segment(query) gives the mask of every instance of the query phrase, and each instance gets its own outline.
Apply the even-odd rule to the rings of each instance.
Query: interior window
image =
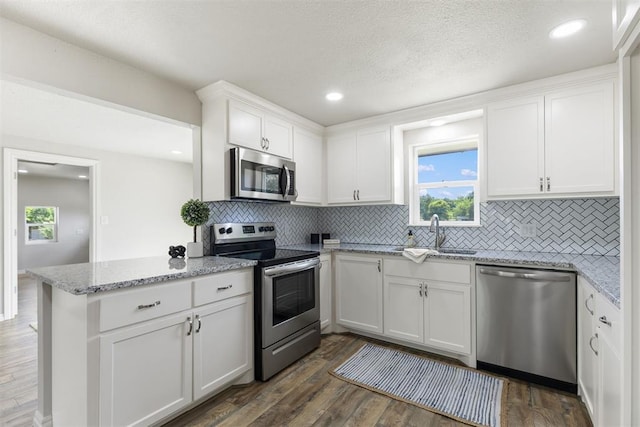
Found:
[[[414,163],[413,196],[411,201],[412,225],[428,225],[433,214],[438,214],[441,225],[452,226],[480,226],[479,208],[478,149],[478,143],[477,139],[470,140],[442,142],[437,144],[427,144],[414,146]]]
[[[42,206],[25,206],[25,240],[26,244],[57,242],[57,237],[58,207]]]

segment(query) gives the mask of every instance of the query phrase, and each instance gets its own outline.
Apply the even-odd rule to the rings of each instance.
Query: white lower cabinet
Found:
[[[187,334],[186,313],[148,322],[141,325],[120,329],[100,337],[100,425],[111,426],[147,425],[164,417],[186,405],[192,401],[192,340]]]
[[[332,318],[332,281],[331,258],[331,254],[324,254],[320,256],[320,302],[320,320],[321,330],[324,332],[331,332]]]
[[[579,347],[578,356],[578,372],[579,392],[591,416],[594,426],[599,427],[622,426],[622,376],[621,351],[621,332],[620,313],[618,309],[590,286],[583,278],[578,277],[578,302]]]
[[[470,266],[466,264],[456,264],[433,262],[428,261],[420,266],[404,260],[385,260],[384,295],[384,334],[387,336],[461,354],[469,355],[471,351],[471,283]],[[442,278],[452,280],[446,283]],[[411,274],[411,277],[398,276]]]
[[[252,360],[252,325],[253,317],[251,295],[230,298],[201,308],[194,312],[193,357],[193,398],[196,400],[220,388],[251,368]]]
[[[336,322],[344,327],[374,333],[383,333],[382,273],[382,261],[380,257],[361,255],[363,256],[337,254],[335,260],[336,288]]]
[[[253,298],[252,293],[253,275],[251,269],[242,269],[137,288],[117,290],[89,297],[87,305],[81,307],[83,299],[78,299],[77,311],[87,313],[86,333],[75,336],[78,347],[74,349],[60,349],[69,352],[86,353],[87,382],[70,391],[69,385],[60,384],[60,390],[86,399],[86,418],[68,419],[73,425],[137,426],[148,425],[162,420],[200,399],[220,391],[234,383],[253,381]],[[61,329],[79,331],[76,324],[58,324]]]

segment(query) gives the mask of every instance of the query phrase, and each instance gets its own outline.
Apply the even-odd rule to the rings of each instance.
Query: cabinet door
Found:
[[[600,376],[600,392],[598,396],[600,400],[596,416],[598,420],[597,426],[621,426],[622,425],[622,366],[621,359],[614,346],[606,333],[600,332],[598,334],[599,347],[598,352]]]
[[[193,353],[193,375],[194,399],[197,399],[220,388],[249,370],[252,366],[253,330],[252,324],[253,320],[252,304],[250,294],[231,298],[205,306],[194,312]]]
[[[542,97],[534,97],[493,104],[488,107],[487,117],[487,178],[488,196],[504,196],[538,194],[542,193],[541,183],[544,173],[544,102]]]
[[[609,82],[592,86],[556,92],[545,97],[545,188],[552,193],[614,192],[614,138],[613,83]]]
[[[192,338],[188,333],[189,326],[187,320],[190,313],[188,312],[151,321],[135,326],[120,329],[100,336],[100,415],[101,425],[149,425],[186,405],[192,401]]]
[[[331,260],[330,256],[321,256],[320,273],[320,314],[321,330],[331,326],[332,310],[332,289]]]
[[[383,333],[382,314],[382,280],[381,265],[382,261],[380,258],[349,256],[339,255],[336,259],[336,322],[346,327],[370,332]]]
[[[415,279],[391,276],[385,276],[384,281],[384,333],[388,336],[414,342],[420,343],[424,343],[424,319],[422,282]]]
[[[594,413],[597,401],[597,367],[598,363],[597,350],[597,340],[594,320],[595,300],[595,290],[580,277],[578,279],[578,340],[578,380],[580,392],[584,403],[592,418],[596,418]]]
[[[374,130],[358,132],[357,136],[356,163],[357,176],[356,199],[361,202],[385,202],[391,200],[391,151],[390,130],[386,128]]]
[[[425,344],[433,347],[465,354],[471,354],[471,308],[470,285],[458,285],[427,282],[427,291],[424,296],[425,305],[424,324]]]
[[[269,154],[273,154],[282,157],[292,159],[293,130],[293,126],[289,123],[279,119],[269,116],[264,116],[264,130],[263,135],[266,139],[265,143],[266,150]]]
[[[356,200],[355,196],[356,192],[356,138],[355,134],[349,134],[337,136],[327,138],[327,193],[328,203],[354,203]]]
[[[296,188],[298,192],[296,203],[322,204],[322,171],[323,170],[322,159],[323,150],[322,139],[320,136],[296,129],[294,132],[294,160],[296,164]]]
[[[260,151],[264,151],[264,144],[262,139],[263,113],[258,109],[250,106],[241,102],[230,100],[228,106],[228,141],[230,144],[237,145]]]

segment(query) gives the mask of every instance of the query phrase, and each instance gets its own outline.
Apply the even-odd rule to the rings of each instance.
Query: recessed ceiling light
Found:
[[[78,175],[78,178],[85,179],[88,177],[85,175]]]
[[[326,95],[326,99],[330,101],[337,101],[342,99],[343,98],[343,94],[339,92],[331,92]]]
[[[177,155],[182,154],[182,151],[178,150],[172,150],[171,153]]]
[[[24,169],[18,169],[18,173],[24,174],[28,173],[28,170]]]
[[[433,127],[441,126],[447,123],[447,121],[443,119],[438,119],[429,123],[430,126],[435,126]]]
[[[586,25],[586,21],[582,19],[579,19],[566,22],[557,26],[549,32],[549,37],[553,39],[562,38],[570,36],[576,33],[582,29]]]

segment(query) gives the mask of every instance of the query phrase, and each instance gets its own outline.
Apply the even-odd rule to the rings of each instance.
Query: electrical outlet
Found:
[[[536,225],[537,224],[521,224],[519,233],[521,237],[536,237],[537,232]]]

